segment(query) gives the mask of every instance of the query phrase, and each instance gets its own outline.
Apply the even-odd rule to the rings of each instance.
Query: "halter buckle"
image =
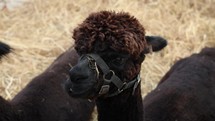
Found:
[[[108,93],[109,91],[110,86],[108,85],[103,85],[100,90],[99,93],[99,95],[102,95]]]
[[[99,78],[99,72],[98,67],[95,60],[92,58],[87,56],[87,57],[89,64],[88,64],[91,69],[96,71],[97,78]]]
[[[123,92],[125,87],[126,87],[127,83],[128,82],[124,82],[121,88],[119,89],[118,90],[119,93]]]
[[[95,69],[97,68],[96,61],[93,59],[89,57],[87,57],[89,63],[89,67],[94,70]]]

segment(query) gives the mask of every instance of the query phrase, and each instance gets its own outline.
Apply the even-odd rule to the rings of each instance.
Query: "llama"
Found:
[[[191,55],[191,56],[180,60],[175,64],[171,68],[161,80],[156,88],[145,97],[143,101],[144,109],[144,121],[215,121],[215,48],[204,48],[200,53]]]
[[[10,101],[5,100],[4,98],[0,97],[0,121],[91,121],[91,114],[94,108],[94,102],[90,102],[85,99],[79,99],[71,98],[63,89],[62,85],[66,79],[69,72],[70,66],[76,65],[78,57],[79,57],[74,49],[70,47],[70,49],[62,54],[52,63],[50,67],[46,69],[43,73],[36,77],[22,90]]]
[[[167,41],[161,37],[155,36],[145,36],[145,30],[136,18],[124,12],[117,13],[112,11],[102,11],[100,12],[90,14],[88,18],[74,30],[73,37],[75,41],[75,48],[80,56],[78,64],[73,67],[70,71],[70,78],[65,85],[67,91],[71,96],[92,99],[92,100],[96,99],[96,103],[98,112],[98,121],[143,121],[143,111],[140,82],[140,71],[141,65],[145,57],[145,55],[151,51],[159,51],[167,45]]]

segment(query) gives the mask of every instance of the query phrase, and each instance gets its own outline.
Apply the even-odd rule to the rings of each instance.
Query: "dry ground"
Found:
[[[87,17],[89,13],[101,10],[107,10],[124,11],[129,12],[137,18],[138,18],[145,28],[148,35],[159,35],[165,37],[168,41],[168,47],[161,52],[148,55],[142,67],[142,90],[143,96],[156,87],[159,80],[168,70],[175,61],[179,59],[200,51],[203,48],[207,46],[215,46],[215,0],[117,0],[39,0],[33,0],[26,3],[13,11],[9,11],[5,9],[0,11],[0,40],[9,44],[15,49],[15,53],[0,62],[1,71],[0,76],[0,95],[9,100],[26,85],[31,79],[39,74],[50,65],[53,60],[61,53],[71,46],[72,46],[73,42],[71,35],[72,30]]]

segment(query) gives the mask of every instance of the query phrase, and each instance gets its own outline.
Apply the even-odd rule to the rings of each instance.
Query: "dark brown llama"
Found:
[[[71,69],[70,74],[70,78],[65,85],[68,93],[72,96],[92,99],[96,98],[96,102],[98,111],[98,121],[143,121],[143,110],[141,93],[140,82],[140,71],[141,65],[145,57],[145,55],[151,51],[158,51],[165,47],[167,44],[166,40],[160,37],[152,36],[145,36],[145,31],[144,29],[137,19],[125,12],[118,13],[107,11],[102,11],[97,13],[93,13],[81,24],[75,29],[73,37],[75,41],[75,48],[81,57],[80,58],[78,64]]]
[[[144,106],[144,121],[215,121],[215,48],[204,48],[200,53],[191,55],[191,56],[180,60],[175,64],[171,68],[162,79],[156,88],[144,98],[143,104]]]
[[[11,101],[7,101],[0,96],[0,121],[90,121],[92,112],[94,107],[94,103],[83,99],[79,99],[71,98],[64,90],[62,86],[63,80],[66,80],[69,72],[70,66],[77,64],[78,55],[74,49],[70,48],[70,49],[62,54],[52,63],[50,67],[41,74],[33,79],[29,84],[14,97]]]

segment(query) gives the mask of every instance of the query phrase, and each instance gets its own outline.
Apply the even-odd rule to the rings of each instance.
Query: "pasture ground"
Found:
[[[168,41],[168,45],[162,52],[147,55],[146,59],[142,66],[141,74],[142,80],[142,91],[143,97],[149,92],[156,87],[159,80],[178,59],[191,55],[193,53],[199,52],[203,47],[215,47],[215,0],[115,0],[36,0],[30,0],[11,12],[6,9],[0,10],[0,40],[9,44],[14,48],[14,53],[9,55],[9,57],[4,59],[0,62],[1,71],[0,76],[0,95],[10,100],[15,95],[33,78],[38,75],[46,69],[58,55],[73,45],[72,30],[88,16],[92,12],[103,10],[113,10],[118,12],[123,11],[128,12],[136,17],[142,23],[146,30],[146,35],[159,35],[165,37]]]

